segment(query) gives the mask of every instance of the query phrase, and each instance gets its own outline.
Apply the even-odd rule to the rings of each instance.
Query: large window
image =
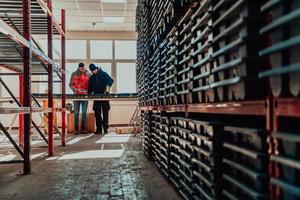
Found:
[[[46,82],[42,82],[44,83],[34,84],[33,83],[32,88],[35,92],[42,93],[48,93],[48,83]],[[61,83],[55,81],[60,81],[60,78],[54,72],[53,77],[54,82],[53,85],[53,93],[56,94],[61,94]],[[44,76],[36,77],[38,76],[33,76],[32,79],[39,81],[48,81],[48,76]]]
[[[136,91],[136,68],[135,63],[117,63],[117,74],[116,78],[117,82],[117,93],[135,93]]]
[[[89,68],[89,64],[93,63],[102,68],[106,72],[115,80],[115,84],[112,88],[112,93],[125,93],[136,92],[136,71],[135,67],[136,51],[136,41],[132,40],[116,40],[90,39],[68,39],[66,45],[66,91],[69,95],[73,93],[69,86],[70,79],[72,74],[77,68],[79,62],[85,63],[86,69],[90,72]],[[57,50],[60,49],[60,44],[58,41],[53,45],[58,47]],[[58,63],[61,61],[57,59],[56,62]]]
[[[113,57],[113,53],[112,40],[91,40],[90,43],[91,60],[92,59],[112,59]]]
[[[66,58],[69,59],[86,59],[86,40],[67,40],[66,43]]]
[[[136,59],[136,41],[133,41],[129,40],[127,41],[115,41],[115,53],[116,59]]]
[[[53,58],[56,59],[60,59],[61,55],[61,40],[59,40],[55,39],[54,41],[53,39]],[[48,54],[48,45],[47,40],[41,39],[43,40],[38,40],[37,42],[39,46],[47,56]]]
[[[54,46],[53,51],[53,58],[56,59],[60,59],[61,57],[61,41],[59,40],[54,40],[53,43],[53,48]]]

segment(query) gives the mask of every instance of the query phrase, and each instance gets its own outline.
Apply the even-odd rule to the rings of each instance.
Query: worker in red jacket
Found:
[[[78,65],[78,69],[74,72],[73,72],[71,77],[69,86],[73,91],[74,94],[79,95],[83,95],[87,94],[90,74],[89,73],[85,68],[84,64],[83,63],[79,63]],[[82,109],[81,128],[81,133],[85,134],[86,133],[87,133],[85,125],[86,125],[86,114],[88,106],[88,101],[84,100],[85,101],[74,101],[74,108],[75,128],[75,135],[79,134],[79,121],[80,105]]]

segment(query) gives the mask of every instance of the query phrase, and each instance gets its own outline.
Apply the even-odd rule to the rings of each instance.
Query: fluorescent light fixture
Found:
[[[104,23],[124,23],[124,17],[103,17],[104,21]]]
[[[124,3],[127,1],[125,0],[102,0],[102,2],[105,3]],[[101,0],[100,0],[100,1],[101,1]]]

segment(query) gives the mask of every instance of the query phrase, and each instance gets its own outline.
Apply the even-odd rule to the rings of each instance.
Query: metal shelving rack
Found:
[[[269,94],[269,96],[264,100],[247,101],[237,102],[226,102],[194,104],[169,105],[163,106],[145,106],[141,107],[141,111],[168,112],[178,112],[185,113],[185,117],[189,117],[190,113],[206,114],[223,115],[250,116],[257,116],[264,117],[266,122],[266,129],[268,132],[269,138],[268,136],[269,151],[270,155],[276,155],[278,144],[272,133],[280,132],[280,120],[283,118],[293,118],[300,119],[300,99],[291,97],[289,98],[283,98],[281,97],[277,98]],[[281,172],[280,167],[274,162],[270,162],[269,173],[270,177],[281,177]],[[280,199],[281,191],[277,187],[271,186],[270,193],[271,191],[271,199]]]
[[[299,23],[299,5],[294,1],[279,1],[265,0],[260,8],[255,9],[258,14],[263,14],[261,17],[268,20],[261,23],[261,29],[255,31],[260,33],[258,38],[264,39],[268,42],[255,51],[259,51],[259,55],[264,61],[260,64],[254,64],[257,66],[262,67],[260,72],[255,76],[257,81],[248,86],[258,86],[261,88],[252,88],[246,92],[254,92],[251,98],[239,99],[242,101],[229,101],[229,98],[208,100],[196,101],[191,104],[165,105],[167,103],[160,103],[164,105],[151,104],[147,102],[148,95],[147,91],[149,87],[144,86],[143,79],[138,80],[141,98],[141,110],[147,113],[158,113],[175,112],[180,113],[180,117],[184,113],[186,118],[192,118],[196,115],[218,119],[223,117],[231,119],[232,115],[236,119],[247,117],[261,120],[259,126],[262,126],[267,131],[268,135],[266,143],[268,144],[268,168],[267,172],[270,178],[268,193],[270,193],[270,199],[284,199],[284,193],[288,193],[298,199],[300,195],[299,183],[295,174],[299,174],[299,132],[300,104],[299,73],[300,69],[299,60],[297,56],[299,51],[299,31],[295,31],[297,26],[294,25]],[[199,89],[194,89],[197,93],[209,92],[207,80],[205,79],[210,72],[203,68],[198,79],[203,79]],[[218,44],[217,53],[212,54],[215,60],[220,53],[226,52],[226,49],[220,50],[218,41],[222,35],[230,34],[230,27],[223,26],[223,34],[218,32],[215,40],[213,40],[213,47]],[[218,21],[212,25],[214,29],[219,29],[218,23],[229,16],[233,9],[228,9],[221,12]],[[212,12],[214,18],[219,6],[229,1],[216,1],[213,10],[209,9],[205,10],[206,14]],[[145,55],[144,48],[140,48],[138,53],[141,64],[149,54]],[[140,74],[147,74],[143,72],[148,69],[148,63],[144,61],[144,65],[140,64]],[[222,89],[217,81],[210,85],[214,88]],[[237,7],[241,5],[247,1],[233,1]],[[202,0],[203,6],[213,1]],[[214,89],[213,93],[220,92],[222,95],[224,89],[219,91]],[[207,61],[205,57],[201,61],[202,65]],[[141,40],[140,46],[148,44]],[[145,14],[141,11],[138,16],[138,18]],[[220,70],[213,69],[214,73],[222,70],[222,66]],[[272,77],[268,85],[266,79]],[[175,100],[168,104],[178,104]],[[258,94],[261,89],[263,93],[257,96],[256,91]],[[203,16],[199,21],[204,21],[205,17]],[[232,61],[227,67],[235,64]],[[140,19],[141,24],[146,22]],[[281,39],[280,33],[284,33]],[[257,40],[256,45],[260,44]],[[252,5],[258,5],[258,2]],[[232,47],[228,46],[227,50]],[[204,42],[202,46],[206,46]],[[207,28],[206,23],[204,27]]]
[[[278,142],[274,133],[280,134],[281,128],[283,122],[281,122],[282,118],[295,118],[298,120],[300,116],[300,104],[299,97],[281,98],[277,98],[271,94],[271,84],[267,84],[264,81],[263,85],[266,92],[262,95],[245,101],[222,101],[211,103],[197,103],[173,105],[156,105],[144,103],[144,99],[142,99],[141,110],[146,113],[150,112],[157,113],[173,112],[184,113],[186,118],[192,117],[196,114],[200,116],[206,116],[218,118],[224,116],[229,117],[233,116],[242,118],[250,116],[256,119],[263,120],[264,124],[263,125],[268,133],[267,141],[268,147],[268,152],[270,161],[268,165],[268,170],[266,171],[269,175],[271,179],[274,178],[281,177],[282,173],[279,166],[272,160],[272,156],[278,155]],[[271,184],[272,179],[269,184],[270,199],[281,199],[280,196],[282,192],[279,188]],[[273,5],[278,4],[270,1],[266,5]],[[261,75],[259,81],[266,77]],[[278,73],[275,69],[273,74],[278,75]],[[290,136],[287,132],[285,139]],[[297,137],[297,142],[299,142],[299,137]],[[140,93],[145,92],[142,89]],[[259,99],[257,100],[249,100],[251,99]],[[297,169],[299,169],[299,165],[297,165]]]
[[[149,112],[147,111],[164,113],[167,112],[177,112],[184,113],[185,117],[188,118],[195,113],[200,114],[213,114],[215,117],[219,115],[234,116],[246,116],[259,117],[265,119],[265,126],[269,136],[268,139],[269,149],[269,153],[274,152],[274,141],[270,137],[274,131],[274,128],[277,127],[277,117],[282,115],[286,116],[297,115],[299,116],[299,100],[283,99],[281,100],[274,100],[271,95],[264,100],[259,100],[236,102],[226,102],[210,103],[188,104],[175,105],[157,106],[145,106],[140,108],[144,112]],[[278,173],[278,169],[275,164],[270,163],[269,172],[270,176]],[[270,191],[272,195],[276,196],[276,189],[273,187]]]
[[[19,100],[14,96],[7,85],[0,79],[2,84],[19,108],[0,108],[0,114],[19,114],[19,145],[14,141],[4,126],[0,124],[2,130],[12,143],[23,159],[19,160],[1,163],[23,163],[23,174],[31,174],[31,125],[33,125],[48,145],[48,155],[53,157],[54,149],[53,141],[54,129],[58,130],[53,123],[53,113],[59,111],[62,113],[62,130],[60,134],[62,138],[62,145],[65,146],[66,124],[66,112],[65,75],[65,11],[61,10],[61,24],[57,22],[52,11],[52,0],[8,0],[0,2],[0,66],[10,70],[13,73],[2,73],[1,76],[10,75],[19,76]],[[32,82],[31,76],[48,76],[48,107],[46,108],[32,106],[33,101],[37,102],[31,91],[31,84],[39,81]],[[53,78],[54,72],[59,77],[62,84],[62,93],[61,98],[62,104],[61,108],[53,108]],[[43,113],[48,119],[48,138],[46,138],[32,119],[32,113],[37,112]],[[56,64],[53,60],[53,34],[60,35],[61,39],[61,65]],[[43,52],[32,36],[33,34],[47,35],[48,47],[48,56]]]

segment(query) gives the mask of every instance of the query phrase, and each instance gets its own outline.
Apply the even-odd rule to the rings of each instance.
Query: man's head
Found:
[[[84,63],[79,63],[78,66],[79,71],[84,72],[85,71],[85,67]]]
[[[98,69],[96,65],[92,63],[92,64],[89,65],[89,68],[92,73],[95,74],[97,73]]]

